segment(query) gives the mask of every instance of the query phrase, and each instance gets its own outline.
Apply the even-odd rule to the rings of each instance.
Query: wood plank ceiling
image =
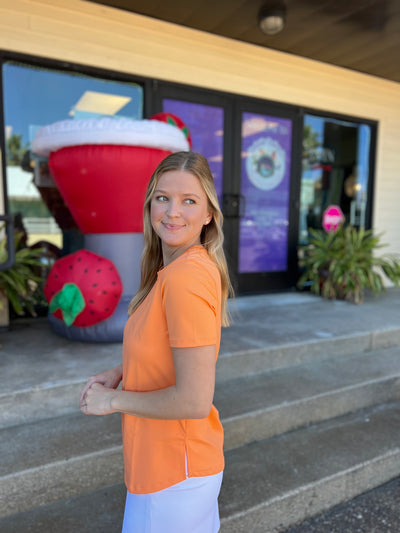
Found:
[[[276,4],[276,0],[101,0],[96,3],[110,6],[234,39],[351,69],[400,83],[400,0],[277,0],[285,3],[286,8],[286,25],[279,34],[271,36],[264,35],[258,27],[258,14],[263,5]]]

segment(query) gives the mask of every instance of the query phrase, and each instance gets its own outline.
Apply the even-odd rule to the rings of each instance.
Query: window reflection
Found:
[[[61,120],[91,118],[106,116],[125,117],[132,119],[141,119],[143,114],[143,88],[136,84],[101,79],[82,74],[52,70],[14,62],[3,63],[3,74],[6,151],[6,176],[10,213],[17,218],[19,226],[27,233],[27,244],[32,245],[39,241],[46,241],[68,253],[75,248],[81,247],[82,239],[76,224],[58,191],[47,168],[47,161],[32,157],[30,151],[31,142],[37,130],[41,127]]]
[[[371,137],[371,129],[369,125],[310,115],[306,115],[304,120],[303,143],[302,172],[300,207],[300,243],[306,243],[308,238],[309,230],[322,228],[322,217],[325,210],[330,206],[335,205],[341,207],[346,223],[358,227],[363,227],[366,223],[366,208],[368,197],[369,164]]]

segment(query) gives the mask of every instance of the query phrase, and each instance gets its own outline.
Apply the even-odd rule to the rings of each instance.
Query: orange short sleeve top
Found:
[[[172,348],[216,345],[218,355],[221,330],[221,283],[218,269],[204,248],[199,245],[192,247],[160,271],[155,284],[144,301],[129,318],[125,327],[123,345],[123,389],[140,392],[156,390],[175,384],[175,377]],[[122,422],[125,480],[129,493],[144,494],[158,491],[183,481],[186,477],[186,465],[189,477],[207,476],[219,473],[224,468],[223,447],[223,431],[217,409],[212,405],[209,417],[199,420],[159,420],[143,418],[122,414]]]

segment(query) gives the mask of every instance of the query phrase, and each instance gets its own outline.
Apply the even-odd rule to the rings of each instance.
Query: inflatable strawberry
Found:
[[[55,262],[49,274],[43,291],[49,304],[49,310],[55,317],[64,321],[67,326],[73,325],[81,328],[88,327],[103,321],[110,317],[117,306],[122,294],[122,283],[116,268],[112,262],[106,258],[87,250],[83,249],[66,256]]]

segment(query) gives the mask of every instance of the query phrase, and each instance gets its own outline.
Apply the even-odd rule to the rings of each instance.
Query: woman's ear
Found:
[[[211,210],[207,213],[206,221],[205,219],[204,225],[208,225],[211,221],[213,217],[213,214]]]

